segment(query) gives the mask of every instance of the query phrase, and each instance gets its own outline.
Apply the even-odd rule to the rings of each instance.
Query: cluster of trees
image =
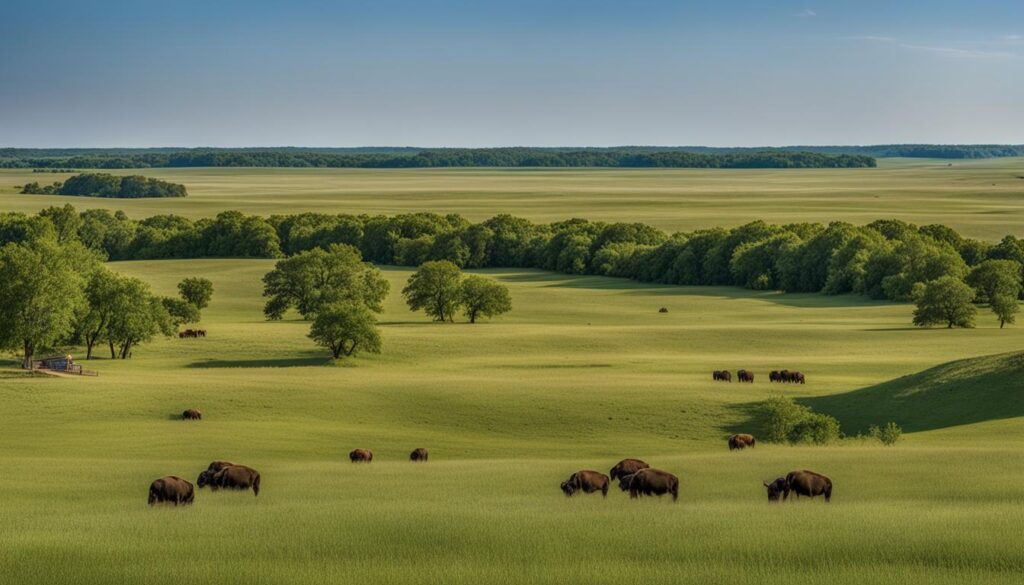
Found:
[[[212,294],[212,284],[206,279],[187,279],[180,284],[181,299],[160,298],[152,293],[148,285],[139,279],[118,275],[104,266],[100,255],[73,238],[61,238],[56,229],[44,226],[32,235],[17,242],[7,242],[0,249],[0,348],[19,350],[23,354],[25,367],[30,367],[33,358],[38,352],[70,345],[84,345],[90,360],[97,345],[107,344],[112,359],[132,357],[132,348],[161,334],[173,335],[180,324],[199,321],[199,309],[206,306]]]
[[[458,266],[446,260],[424,262],[408,280],[407,285],[402,292],[411,310],[424,312],[436,321],[443,322],[453,322],[456,313],[461,309],[470,323],[475,323],[479,317],[492,317],[511,310],[511,298],[507,287],[492,279],[477,275],[464,276]]]
[[[830,415],[814,412],[811,408],[797,403],[790,397],[778,395],[765,400],[759,407],[759,414],[766,432],[765,437],[769,442],[801,444],[827,444],[839,439],[841,435],[840,424],[838,420]]]
[[[42,187],[37,181],[24,185],[21,194],[48,194],[116,198],[139,198],[184,197],[188,195],[184,185],[167,182],[138,175],[120,176],[102,173],[84,173],[71,177],[62,183],[58,182]]]
[[[669,234],[645,224],[592,222],[578,218],[544,225],[503,214],[475,224],[456,214],[413,213],[394,216],[302,214],[261,217],[226,211],[213,218],[194,220],[172,215],[160,215],[137,221],[102,209],[78,213],[70,206],[47,208],[34,217],[16,213],[0,214],[0,243],[18,241],[39,230],[54,229],[60,240],[75,240],[111,259],[226,257],[278,258],[337,244],[351,246],[368,262],[414,266],[443,259],[460,268],[537,268],[572,274],[590,274],[629,278],[647,282],[686,285],[739,286],[753,289],[832,294],[857,293],[873,298],[906,301],[950,297],[939,289],[951,282],[973,289],[972,301],[989,305],[1004,323],[1013,323],[1024,267],[1024,240],[1008,235],[996,244],[964,237],[943,224],[919,226],[896,220],[880,220],[859,227],[846,222],[774,224],[756,221],[730,229],[714,228]],[[921,324],[938,324],[930,310],[917,321]]]
[[[809,168],[872,167],[877,164],[872,157],[864,154],[833,154],[801,150],[761,149],[737,150],[729,152],[695,152],[686,149],[598,148],[570,149],[516,147],[512,148],[385,149],[336,152],[312,149],[190,149],[174,151],[144,150],[88,151],[6,149],[0,152],[0,167],[146,168],[151,167],[325,167],[350,168],[499,167],[662,167],[685,168]]]

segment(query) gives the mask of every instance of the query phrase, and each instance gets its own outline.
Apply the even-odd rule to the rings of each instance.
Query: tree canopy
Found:
[[[382,340],[374,313],[365,304],[351,300],[344,300],[333,303],[321,308],[313,319],[309,335],[317,344],[328,348],[334,358],[354,356],[359,352],[380,353],[382,346]]]
[[[944,276],[928,282],[916,284],[913,295],[917,304],[913,316],[913,323],[918,326],[945,325],[949,328],[956,327],[973,327],[976,310],[972,303],[976,292],[968,285],[954,276]]]
[[[264,296],[269,298],[263,311],[268,319],[281,319],[289,309],[294,308],[307,320],[313,319],[322,307],[341,301],[357,302],[378,313],[383,311],[383,302],[390,289],[390,285],[377,268],[368,263],[364,263],[358,250],[350,245],[334,244],[325,249],[319,248],[301,252],[277,263],[274,270],[264,276]]]
[[[214,290],[213,284],[209,279],[198,277],[190,277],[182,280],[178,285],[179,294],[183,300],[193,305],[198,309],[203,309],[207,307],[212,297]]]
[[[425,262],[409,279],[402,292],[411,310],[416,311],[422,310],[436,321],[452,321],[461,301],[461,270],[453,263],[446,260]]]
[[[480,316],[490,317],[510,311],[512,307],[510,294],[507,287],[492,279],[477,275],[469,275],[461,282],[459,299],[463,310],[470,323],[475,323]]]

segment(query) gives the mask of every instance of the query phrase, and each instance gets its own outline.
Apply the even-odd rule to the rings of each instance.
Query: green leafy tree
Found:
[[[956,327],[973,327],[976,310],[972,303],[975,296],[975,290],[961,280],[952,276],[944,276],[928,282],[915,284],[913,296],[917,305],[913,315],[913,324],[922,327],[944,324],[949,328]]]
[[[383,303],[391,286],[378,269],[363,261],[360,252],[352,246],[336,244],[326,250],[319,248],[302,252],[278,262],[274,270],[264,276],[264,296],[269,298],[263,311],[268,319],[281,319],[288,310],[294,307],[308,320],[314,318],[321,307],[340,301],[355,301],[378,313],[383,311]]]
[[[179,294],[183,300],[193,305],[200,310],[207,307],[214,291],[213,283],[209,279],[198,277],[190,277],[182,280],[178,285]]]
[[[510,295],[507,287],[494,280],[477,275],[469,275],[460,284],[460,302],[465,314],[471,323],[475,323],[478,317],[482,316],[491,317],[510,311],[512,307]]]
[[[984,261],[973,269],[967,279],[968,284],[974,287],[980,300],[989,303],[989,307],[999,320],[1001,329],[1007,323],[1014,323],[1016,314],[1019,310],[1019,298],[1022,291],[1021,264],[1014,260],[995,259]]]
[[[172,324],[176,330],[182,325],[190,323],[198,323],[201,319],[201,313],[198,307],[188,301],[181,299],[169,297],[163,297],[161,301],[170,318]]]
[[[175,328],[168,313],[161,300],[151,294],[147,284],[136,278],[127,278],[122,283],[120,303],[108,326],[106,337],[111,353],[111,359],[126,359],[131,357],[133,347],[150,340],[160,334],[169,336],[174,334]]]
[[[1016,314],[1019,312],[1019,300],[1015,295],[1000,292],[990,297],[989,307],[999,320],[1001,329],[1007,323],[1011,324],[1015,323]]]
[[[78,245],[61,246],[49,238],[18,244],[10,243],[0,248],[0,349],[20,349],[23,353],[23,366],[29,368],[36,349],[50,347],[72,334],[76,314],[85,307],[85,281],[96,260]]]
[[[460,269],[450,261],[442,260],[424,263],[407,281],[407,285],[402,292],[411,310],[416,311],[422,310],[437,321],[453,321],[454,315],[461,303],[461,283],[462,275]]]
[[[328,305],[318,312],[314,319],[308,336],[318,344],[329,349],[335,359],[352,356],[358,352],[381,353],[382,341],[375,316],[364,304],[349,300]]]
[[[121,293],[124,278],[105,268],[96,271],[89,280],[85,290],[87,309],[79,315],[76,327],[81,338],[86,345],[87,354],[85,359],[92,359],[93,351],[96,345],[107,336],[109,326],[114,316],[120,309],[122,300]]]

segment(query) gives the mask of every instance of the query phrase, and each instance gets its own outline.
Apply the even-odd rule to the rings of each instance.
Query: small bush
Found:
[[[891,446],[898,442],[902,435],[902,428],[894,422],[890,422],[881,428],[873,424],[869,429],[869,435],[883,444],[887,446]]]
[[[779,395],[768,399],[761,405],[761,416],[765,423],[766,439],[770,442],[784,442],[810,444],[827,444],[838,439],[840,435],[840,422],[832,416],[813,412],[810,408],[798,404],[791,398]]]
[[[829,415],[813,412],[808,409],[804,418],[797,423],[790,432],[789,438],[792,443],[815,444],[821,445],[831,443],[839,438],[840,430],[840,425],[838,420]]]

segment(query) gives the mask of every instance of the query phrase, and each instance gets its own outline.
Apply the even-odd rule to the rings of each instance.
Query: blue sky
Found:
[[[3,2],[0,41],[0,146],[342,146],[375,145],[457,146],[658,144],[663,145],[719,145],[848,144],[907,142],[952,143],[1024,143],[1024,0],[841,1],[815,2],[764,1],[657,2],[641,0],[477,2],[447,0],[288,1],[33,1]]]

